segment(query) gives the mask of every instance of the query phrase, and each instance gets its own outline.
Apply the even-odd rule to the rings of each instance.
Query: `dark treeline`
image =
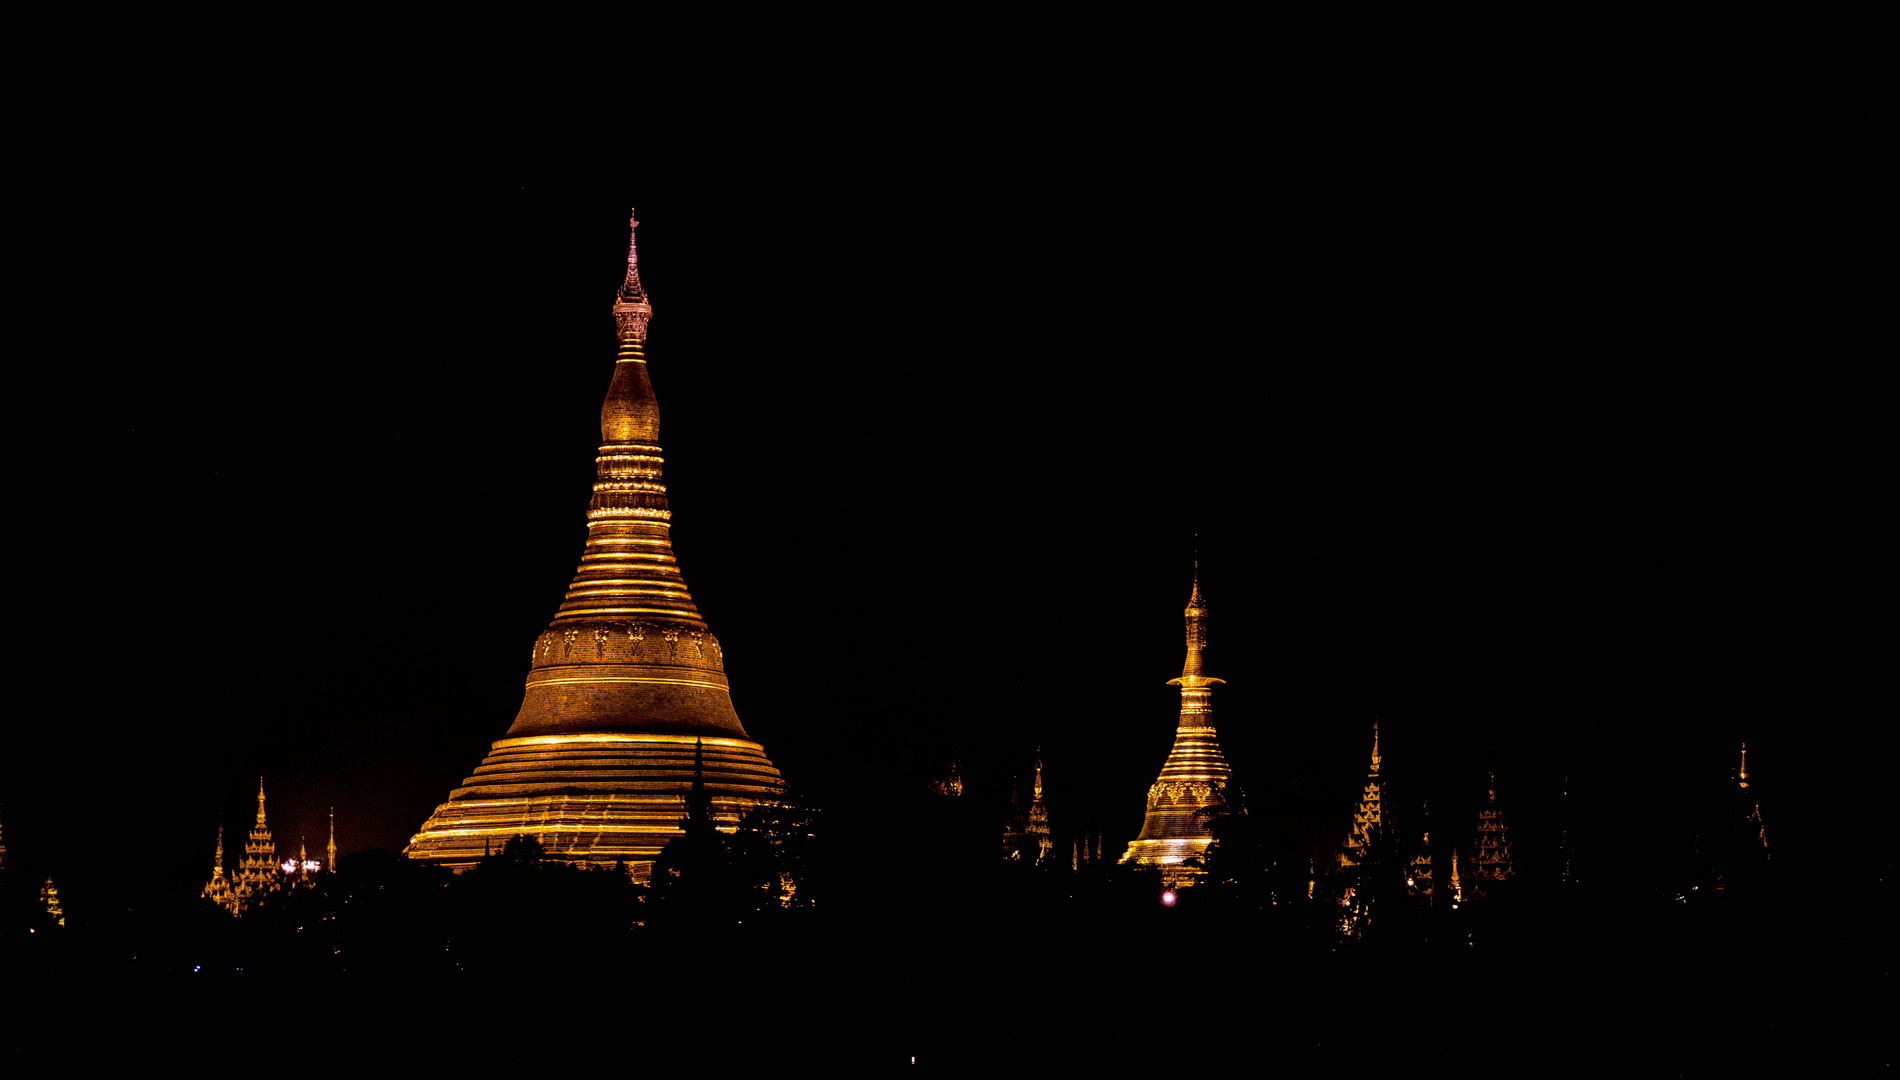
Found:
[[[52,1043],[81,1045],[85,1026],[107,1015],[139,1053],[187,1053],[237,1023],[403,1061],[752,1063],[801,1061],[1163,1065],[1186,1054],[1251,1055],[1272,1066],[1323,1066],[1369,1052],[1432,1065],[1443,1059],[1615,1061],[1631,1053],[1681,1072],[1774,1060],[1829,1062],[1855,1053],[1853,1038],[1817,1038],[1817,1020],[1871,1026],[1874,999],[1819,975],[1844,961],[1870,975],[1892,948],[1881,897],[1819,897],[1747,856],[1746,836],[1709,841],[1703,873],[1679,882],[1581,882],[1544,871],[1490,884],[1485,900],[1451,905],[1442,876],[1433,900],[1406,887],[1406,852],[1379,834],[1357,868],[1309,868],[1299,841],[1262,814],[1217,818],[1203,878],[1164,906],[1160,879],[1073,842],[1041,860],[1000,851],[992,806],[979,799],[925,796],[885,810],[909,842],[897,848],[798,802],[754,811],[730,834],[695,814],[643,883],[619,868],[567,866],[520,837],[459,876],[383,851],[359,852],[305,883],[286,881],[255,898],[240,918],[184,892],[117,911],[70,912],[67,926],[51,925],[28,882],[8,884],[8,984],[35,989],[21,1029]]]

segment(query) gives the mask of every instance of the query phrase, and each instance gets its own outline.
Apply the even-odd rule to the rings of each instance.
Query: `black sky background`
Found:
[[[792,138],[668,148],[566,171],[502,154],[478,167],[393,138],[202,154],[127,186],[80,170],[37,177],[14,246],[35,273],[14,315],[21,689],[0,776],[8,856],[75,897],[205,877],[219,820],[237,843],[263,774],[280,851],[321,847],[331,805],[342,851],[400,847],[513,720],[528,644],[548,622],[579,558],[629,202],[636,205],[676,552],[700,609],[723,642],[739,716],[776,762],[866,853],[903,841],[902,798],[954,754],[980,797],[998,797],[1041,749],[1057,829],[1099,826],[1116,852],[1139,828],[1143,795],[1172,739],[1184,604],[1198,537],[1222,744],[1250,797],[1295,817],[1321,857],[1343,834],[1378,719],[1394,814],[1431,798],[1435,831],[1466,835],[1493,767],[1527,865],[1545,864],[1566,821],[1597,880],[1639,885],[1672,874],[1744,738],[1779,857],[1806,869],[1843,865],[1840,826],[1876,797],[1862,771],[1890,749],[1889,719],[1870,693],[1879,477],[1866,380],[1876,362],[1854,326],[1873,298],[1852,268],[1842,208],[1820,201],[1799,125],[1601,128],[1568,117],[1438,120],[1420,114],[1375,128],[1310,121],[1163,132],[1137,146],[1104,129],[1012,130],[972,154],[931,138]]]

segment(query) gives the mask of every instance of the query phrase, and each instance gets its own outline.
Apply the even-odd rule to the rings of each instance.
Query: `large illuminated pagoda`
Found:
[[[587,512],[588,538],[576,575],[549,627],[535,640],[522,704],[513,724],[475,771],[427,820],[406,849],[412,858],[461,869],[518,834],[534,836],[551,856],[579,863],[649,865],[669,839],[680,835],[684,800],[695,788],[695,747],[703,747],[703,780],[715,821],[730,828],[743,810],[777,794],[781,778],[761,746],[747,735],[731,703],[720,643],[697,611],[670,547],[670,515],[662,475],[658,409],[643,350],[652,309],[641,285],[630,231],[626,274],[613,307],[620,338],[619,355],[602,410],[596,481]]]
[[[1220,750],[1212,720],[1211,687],[1225,681],[1204,675],[1202,654],[1206,646],[1206,607],[1199,592],[1197,571],[1185,613],[1187,654],[1182,676],[1168,682],[1181,688],[1181,706],[1175,741],[1156,782],[1150,787],[1143,828],[1119,862],[1158,867],[1169,888],[1198,876],[1199,869],[1183,865],[1188,859],[1203,855],[1213,840],[1209,819],[1222,812],[1240,812],[1237,784],[1230,799],[1231,770]]]

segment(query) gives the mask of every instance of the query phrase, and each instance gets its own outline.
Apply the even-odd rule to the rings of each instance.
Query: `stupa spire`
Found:
[[[1382,829],[1382,808],[1380,778],[1381,761],[1378,726],[1376,720],[1373,725],[1374,738],[1367,778],[1361,797],[1355,809],[1350,833],[1340,857],[1341,867],[1351,867],[1363,862],[1370,855],[1372,846]]]
[[[1036,859],[1038,863],[1048,856],[1054,845],[1049,824],[1047,809],[1043,802],[1042,761],[1039,748],[1036,756],[1032,792],[1032,800],[1028,811],[1026,832],[1036,845]]]
[[[618,330],[623,341],[630,339],[641,342],[645,341],[647,325],[652,315],[652,308],[639,278],[636,235],[635,231],[639,224],[636,211],[629,209],[629,232],[625,276],[617,293],[613,309]]]
[[[202,891],[203,896],[220,906],[235,912],[237,899],[232,890],[232,886],[223,866],[222,822],[218,825],[216,844],[214,851],[214,864],[213,873]]]
[[[1232,773],[1219,747],[1212,719],[1211,699],[1212,687],[1225,681],[1205,675],[1202,653],[1206,646],[1207,607],[1199,590],[1197,561],[1188,605],[1184,612],[1187,652],[1182,675],[1167,682],[1181,688],[1181,704],[1175,742],[1149,794],[1143,828],[1119,861],[1159,867],[1169,888],[1200,873],[1196,868],[1184,866],[1185,860],[1203,855],[1213,840],[1207,810],[1227,807],[1239,813],[1237,785],[1229,795]]]
[[[258,807],[255,822],[248,835],[234,890],[236,896],[240,901],[270,883],[278,869],[273,838],[265,818],[265,796],[261,776],[257,801]]]
[[[334,815],[334,809],[332,806],[329,811],[329,838],[326,853],[325,869],[332,872],[336,869],[337,855],[335,840]]]
[[[411,857],[459,868],[476,865],[485,840],[533,834],[551,857],[636,868],[651,862],[676,830],[678,807],[699,777],[713,816],[726,821],[782,789],[778,772],[743,727],[732,706],[721,644],[710,632],[683,580],[673,551],[656,401],[643,348],[651,307],[640,281],[631,219],[627,269],[612,307],[621,346],[601,411],[596,476],[586,514],[588,536],[579,566],[550,624],[535,640],[520,712],[484,762],[426,822],[407,849]]]

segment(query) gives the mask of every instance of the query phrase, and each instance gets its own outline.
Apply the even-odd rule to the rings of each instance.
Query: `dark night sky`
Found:
[[[219,815],[240,833],[262,772],[280,848],[322,847],[324,808],[335,805],[342,850],[399,846],[512,721],[526,656],[579,560],[600,398],[611,372],[626,203],[639,205],[643,277],[657,309],[649,341],[681,567],[726,653],[739,715],[790,779],[842,814],[869,819],[953,752],[979,784],[1002,786],[1043,747],[1053,811],[1127,841],[1171,736],[1194,532],[1199,531],[1222,742],[1250,794],[1322,808],[1342,834],[1377,717],[1384,725],[1389,797],[1466,828],[1493,763],[1531,851],[1551,837],[1563,773],[1600,874],[1640,881],[1744,737],[1780,843],[1805,865],[1867,794],[1853,766],[1891,745],[1863,681],[1875,491],[1851,314],[1867,290],[1836,271],[1834,230],[1737,131],[1625,138],[1477,123],[1464,132],[1397,120],[1375,132],[1270,126],[1256,137],[1130,145],[1087,131],[952,155],[923,138],[869,150],[845,137],[598,162],[575,172],[439,161],[427,149],[337,151],[299,162],[281,147],[234,167],[119,188],[49,175],[19,244],[41,270],[13,318],[25,380],[15,426],[23,673],[0,797],[11,857],[96,882],[100,854],[135,858],[157,878],[202,879]]]

